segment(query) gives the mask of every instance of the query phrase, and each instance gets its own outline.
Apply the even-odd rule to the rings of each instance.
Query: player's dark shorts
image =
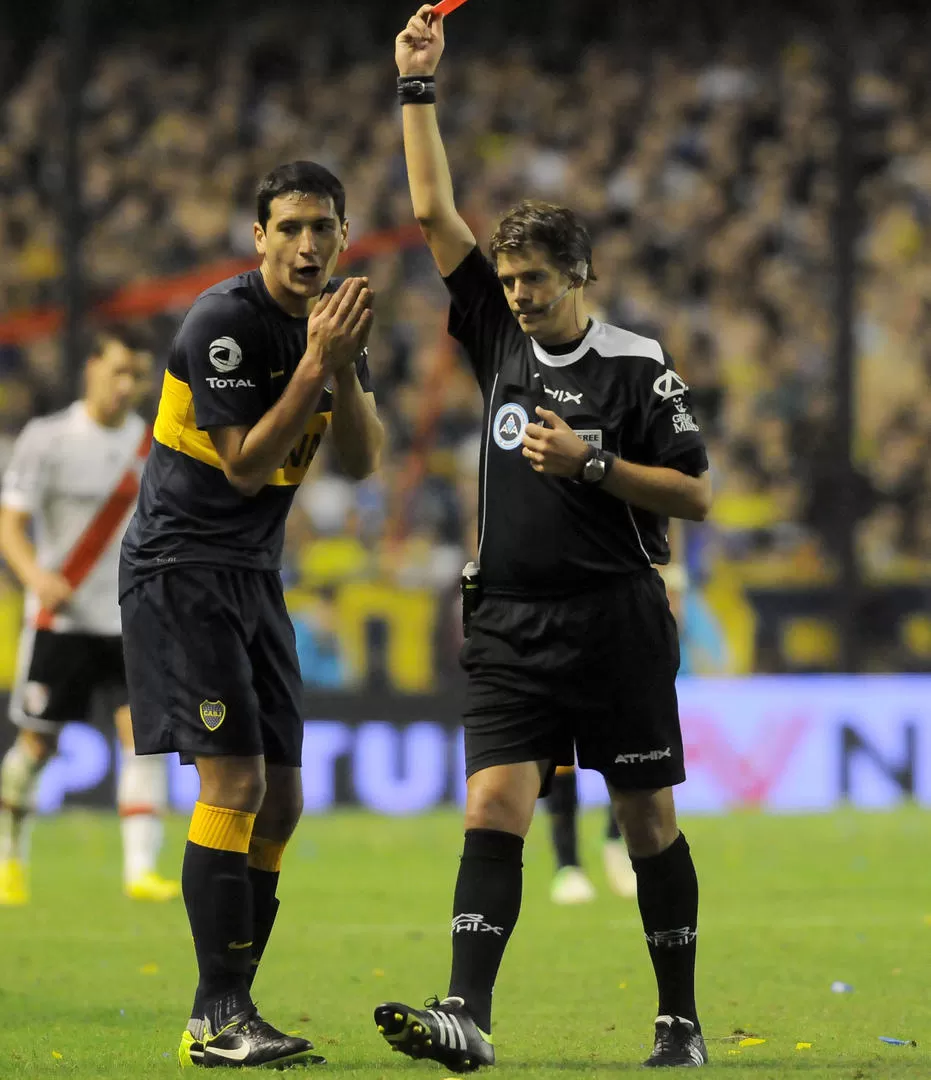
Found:
[[[141,582],[121,597],[123,639],[136,751],[141,754],[179,752],[187,763],[197,756],[263,756],[272,764],[300,767],[303,736],[302,685],[293,629],[285,604],[280,576],[277,572],[214,569],[180,565]]]
[[[19,662],[21,676],[11,695],[10,714],[15,724],[26,729],[49,734],[55,734],[64,722],[88,719],[94,694],[105,690],[114,706],[127,703],[128,698],[120,637],[116,635],[96,635],[78,632],[68,633],[39,629],[22,635]]]
[[[651,569],[606,582],[602,589],[555,600],[518,600],[485,594],[472,620],[471,635],[462,652],[462,664],[468,674],[464,724],[468,775],[494,765],[546,759],[554,765],[572,764],[576,753],[580,767],[597,770],[619,789],[655,789],[682,783],[685,775],[675,682],[679,661],[678,635],[660,575]]]

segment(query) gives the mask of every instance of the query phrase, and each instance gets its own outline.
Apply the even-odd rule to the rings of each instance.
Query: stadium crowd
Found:
[[[827,51],[803,24],[764,25],[713,45],[672,38],[644,51],[610,38],[569,57],[515,44],[496,52],[451,43],[441,85],[442,117],[461,205],[482,237],[502,209],[529,194],[582,209],[595,233],[598,280],[590,291],[604,317],[663,340],[692,389],[713,462],[717,500],[711,524],[690,534],[690,561],[700,577],[751,566],[757,582],[825,581],[835,572],[832,467],[837,428],[833,374],[835,281],[832,245],[836,144]],[[255,180],[280,161],[311,156],[344,178],[354,238],[411,225],[389,47],[340,28],[341,45],[289,16],[229,29],[222,43],[199,33],[138,36],[98,50],[84,96],[86,121],[80,136],[88,226],[83,266],[92,300],[123,285],[251,254]],[[449,596],[442,632],[450,657],[456,645],[452,599],[462,561],[473,553],[480,399],[445,335],[446,295],[423,248],[405,243],[364,263],[380,298],[370,361],[389,441],[381,476],[352,488],[323,457],[292,518],[287,575],[308,606],[308,649],[321,682],[343,678],[332,648],[332,586],[349,579],[378,579]],[[889,15],[861,43],[854,97],[861,182],[855,383],[858,543],[866,579],[922,575],[931,551],[931,244],[931,106],[920,39],[906,20]],[[0,310],[60,303],[61,246],[56,219],[62,116],[57,93],[63,50],[55,41],[44,44],[7,86],[0,114]],[[0,345],[0,437],[7,445],[32,413],[59,405],[64,379],[56,341]],[[152,319],[161,352],[183,311],[169,310]]]

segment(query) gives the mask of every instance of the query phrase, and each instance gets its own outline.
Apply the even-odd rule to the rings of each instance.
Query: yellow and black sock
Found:
[[[270,937],[280,903],[276,895],[282,858],[286,842],[270,840],[252,834],[248,854],[248,876],[252,887],[253,907],[253,942],[251,958],[251,970],[248,982],[250,988]]]
[[[245,1007],[249,1000],[248,987],[251,969],[253,926],[252,886],[249,880],[247,858],[255,814],[216,807],[197,802],[192,816],[182,869],[182,890],[195,946],[200,978],[191,1016],[202,1018],[209,1015],[214,1031],[229,1016]]]

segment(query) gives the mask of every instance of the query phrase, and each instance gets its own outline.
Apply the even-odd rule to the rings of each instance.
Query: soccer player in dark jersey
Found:
[[[484,433],[480,466],[480,598],[462,657],[468,680],[464,720],[468,779],[464,845],[453,902],[451,978],[447,997],[421,1010],[393,1001],[376,1008],[375,1021],[388,1042],[410,1056],[436,1059],[450,1069],[469,1070],[495,1061],[489,1034],[493,985],[520,907],[523,845],[539,794],[554,766],[573,761],[603,773],[638,877],[638,901],[660,996],[649,1066],[701,1066],[708,1060],[693,996],[698,888],[689,846],[677,827],[672,788],[685,778],[675,687],[678,653],[676,628],[656,565],[668,562],[667,518],[704,519],[712,502],[706,455],[683,380],[658,342],[588,317],[583,287],[593,276],[591,240],[575,213],[544,204],[524,203],[506,215],[492,238],[490,263],[457,210],[436,112],[434,74],[443,51],[443,23],[424,5],[396,40],[406,155],[414,212],[451,295],[450,332],[463,345],[484,396]]]
[[[137,754],[177,751],[196,766],[201,781],[182,867],[182,886],[199,967],[199,983],[179,1054],[182,1065],[250,1067],[321,1061],[307,1040],[281,1033],[258,1016],[249,991],[278,909],[276,890],[282,854],[301,814],[302,682],[279,571],[286,517],[296,491],[329,428],[344,471],[359,479],[376,469],[383,439],[370,384],[365,347],[372,322],[372,295],[364,279],[331,280],[339,257],[349,244],[343,186],[326,168],[298,161],[274,170],[259,185],[255,238],[261,266],[208,289],[194,302],[172,345],[136,512],[123,539],[120,590],[125,656]]]

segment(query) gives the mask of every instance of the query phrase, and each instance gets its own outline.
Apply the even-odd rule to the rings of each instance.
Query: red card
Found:
[[[445,16],[451,13],[464,4],[467,0],[440,0],[440,2],[434,6],[432,14],[437,14]]]

